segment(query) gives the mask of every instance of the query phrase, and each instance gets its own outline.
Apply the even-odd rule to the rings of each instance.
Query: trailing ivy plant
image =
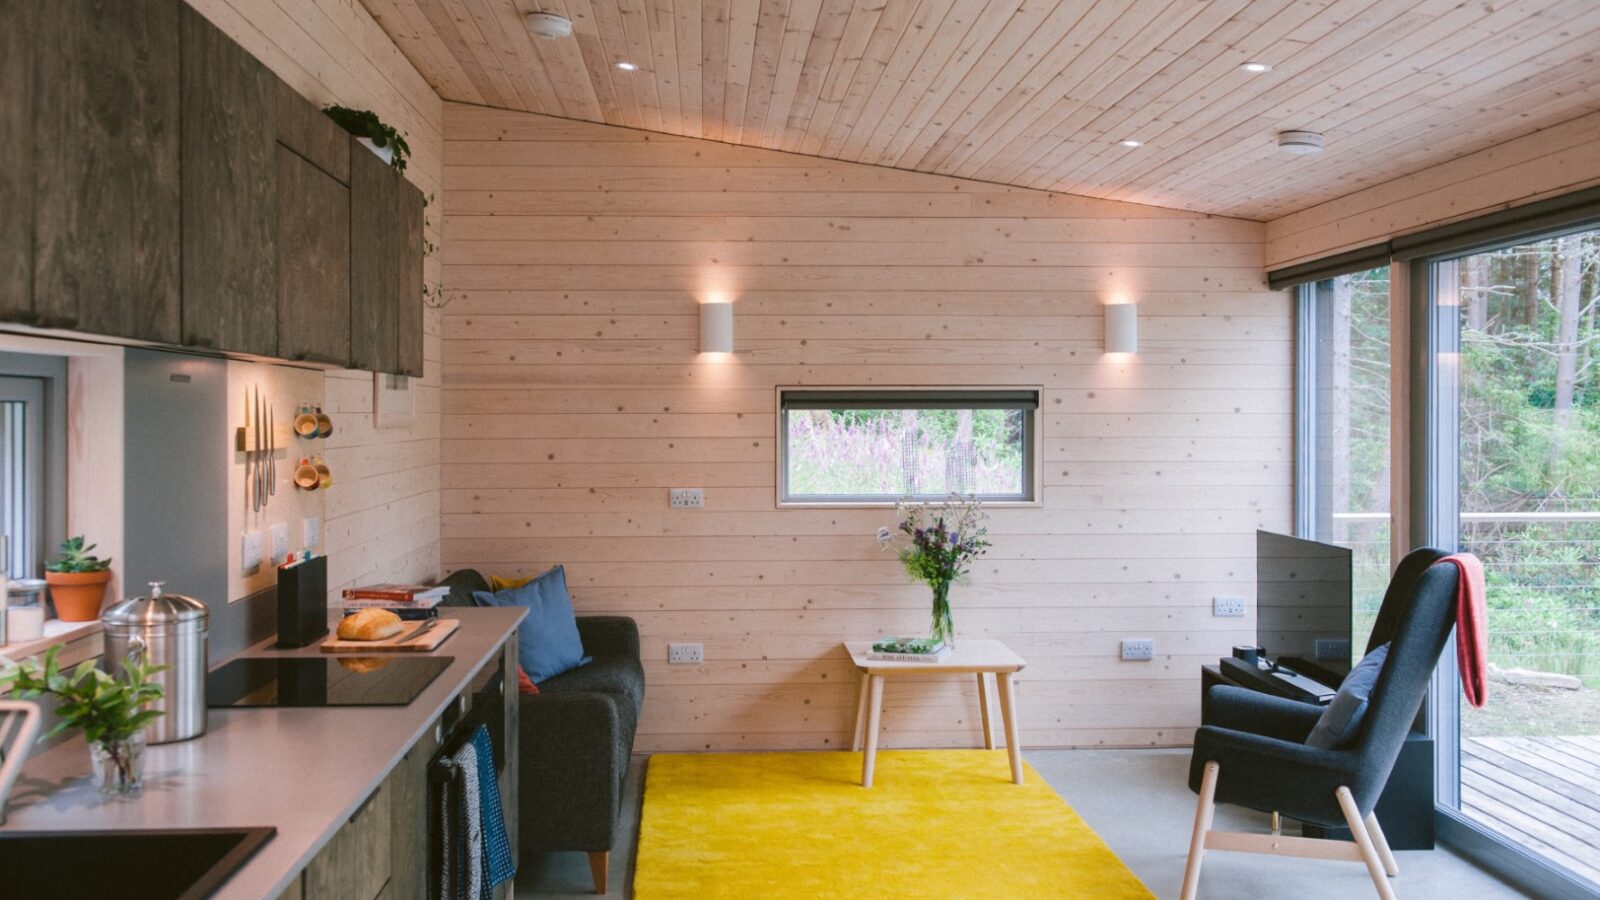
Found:
[[[404,171],[410,151],[409,146],[398,130],[382,122],[375,113],[369,110],[357,110],[332,104],[324,109],[324,113],[342,128],[354,136],[371,140],[374,145],[380,148],[393,148],[391,164],[397,171]]]

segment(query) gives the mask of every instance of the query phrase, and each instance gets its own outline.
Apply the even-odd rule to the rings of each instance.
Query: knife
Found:
[[[438,618],[431,618],[417,628],[406,634],[392,643],[397,646],[410,641],[420,636],[428,631],[438,622]]]
[[[275,466],[275,412],[269,404],[268,411],[267,448],[267,470],[268,496],[275,496],[276,489]]]

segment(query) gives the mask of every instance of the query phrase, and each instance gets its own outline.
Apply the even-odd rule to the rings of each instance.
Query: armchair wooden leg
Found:
[[[1371,877],[1377,893],[1382,900],[1395,900],[1395,894],[1388,880],[1384,862],[1381,858],[1350,791],[1347,787],[1342,786],[1336,789],[1336,797]]]
[[[1195,900],[1200,872],[1205,849],[1206,836],[1212,825],[1215,807],[1214,801],[1219,764],[1213,760],[1205,764],[1196,812],[1193,831],[1181,893],[1181,900]]]
[[[596,894],[605,894],[607,890],[610,851],[590,851],[587,855]]]
[[[1365,821],[1368,832],[1389,877],[1396,877],[1399,873],[1398,864],[1378,821],[1374,813],[1369,813]]]

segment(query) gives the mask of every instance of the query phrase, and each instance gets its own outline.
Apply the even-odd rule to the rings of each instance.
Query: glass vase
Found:
[[[130,736],[118,739],[90,742],[90,748],[94,779],[100,793],[106,795],[128,795],[136,793],[141,789],[144,771],[145,734],[142,730]]]
[[[934,640],[943,641],[945,645],[953,649],[955,645],[955,632],[948,597],[950,585],[945,583],[933,585],[932,625],[930,637]]]

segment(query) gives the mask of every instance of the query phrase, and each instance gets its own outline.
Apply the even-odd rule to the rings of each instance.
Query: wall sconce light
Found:
[[[699,348],[700,353],[732,353],[734,348],[732,303],[727,302],[707,302],[699,304],[700,329]]]
[[[1109,353],[1137,353],[1137,305],[1130,303],[1115,303],[1104,306],[1104,352]]]

